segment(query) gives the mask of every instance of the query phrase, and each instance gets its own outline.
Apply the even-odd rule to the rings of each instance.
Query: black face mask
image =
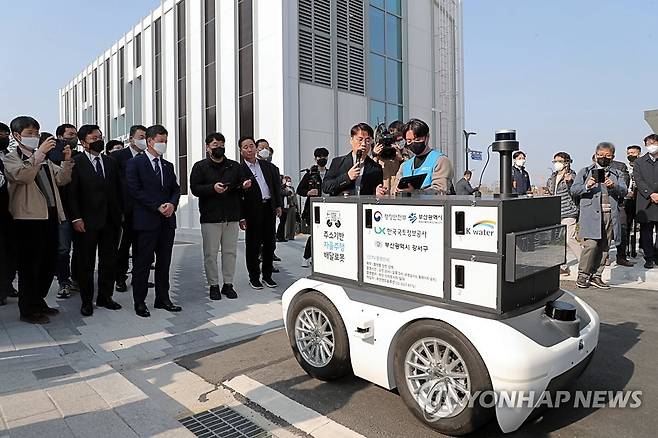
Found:
[[[633,163],[638,157],[633,155],[628,155],[627,158],[629,163]]]
[[[320,167],[325,167],[327,164],[328,159],[326,158],[318,158],[316,161],[317,165]]]
[[[89,149],[95,152],[100,153],[105,149],[105,146],[103,140],[98,140],[94,142],[89,144]]]
[[[211,154],[214,158],[219,159],[223,158],[225,154],[225,148],[221,147],[217,147],[215,148],[211,148],[210,151]]]
[[[75,138],[73,138],[68,140],[67,141],[67,142],[70,148],[73,149],[77,148],[78,142],[79,141]]]
[[[414,142],[410,144],[409,143],[408,147],[411,152],[415,155],[419,155],[424,151],[426,147],[426,143],[424,142]]]
[[[4,138],[0,138],[0,150],[4,150],[8,148],[10,141],[9,142],[9,137],[2,137]]]
[[[611,158],[603,157],[599,157],[601,158],[597,158],[597,163],[602,167],[607,167],[611,164],[612,160]]]

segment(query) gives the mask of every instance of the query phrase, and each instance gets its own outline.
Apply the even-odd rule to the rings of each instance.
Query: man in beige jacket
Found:
[[[45,300],[54,277],[57,254],[58,224],[66,218],[57,186],[63,186],[71,182],[71,172],[73,165],[70,148],[55,149],[56,143],[52,136],[39,145],[39,124],[33,117],[21,116],[11,121],[10,128],[18,144],[17,148],[6,156],[4,162],[9,195],[9,210],[14,219],[16,235],[21,239],[18,246],[19,306],[21,320],[33,324],[49,323],[49,317],[59,313],[57,309],[50,308]],[[62,156],[58,157],[52,155],[59,153],[63,156],[61,167],[54,164],[50,158],[61,160]]]

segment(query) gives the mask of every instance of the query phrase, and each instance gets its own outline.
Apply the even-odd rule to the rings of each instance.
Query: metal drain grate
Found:
[[[203,438],[212,438],[216,437],[227,438],[259,438],[272,437],[270,434],[248,419],[239,414],[233,410],[224,406],[220,406],[211,410],[200,413],[180,420],[181,424],[197,436]]]

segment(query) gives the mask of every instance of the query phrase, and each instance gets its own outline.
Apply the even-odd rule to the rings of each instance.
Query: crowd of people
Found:
[[[146,303],[149,288],[155,288],[153,307],[175,313],[183,310],[169,298],[169,276],[180,191],[173,164],[164,158],[169,132],[161,125],[130,127],[128,144],[114,140],[106,142],[98,125],[60,125],[53,135],[42,131],[36,119],[21,115],[0,128],[0,305],[5,305],[8,298],[18,298],[19,318],[28,323],[43,324],[60,312],[45,301],[55,276],[59,285],[57,297],[64,300],[79,292],[82,316],[91,317],[96,307],[116,311],[122,308],[113,298],[114,292],[127,293],[130,273],[135,314],[143,318],[151,315]],[[226,138],[217,131],[205,137],[206,157],[193,165],[189,178],[191,193],[198,198],[204,267],[211,300],[238,298],[234,283],[239,231],[245,232],[245,261],[251,289],[276,288],[276,243],[294,239],[298,231],[308,231],[310,219],[309,198],[321,195],[383,195],[407,192],[472,195],[479,190],[471,186],[471,170],[453,185],[453,168],[448,156],[431,146],[430,127],[420,119],[412,119],[405,123],[397,121],[387,126],[386,141],[375,139],[373,127],[361,122],[350,129],[350,152],[330,160],[328,148],[315,148],[313,165],[308,168],[295,191],[291,176],[283,175],[272,161],[274,150],[267,140],[244,136],[238,140],[239,162],[226,157]],[[575,173],[568,152],[556,152],[553,161],[554,171],[543,190],[560,198],[562,223],[566,226],[568,247],[579,261],[578,287],[610,287],[600,278],[613,239],[617,246],[617,264],[629,267],[629,234],[639,222],[646,269],[653,268],[658,256],[658,243],[654,241],[654,231],[658,226],[658,134],[644,139],[647,154],[637,145],[627,147],[628,165],[615,160],[615,147],[606,141],[597,145],[590,165]],[[533,192],[522,151],[513,154],[513,191],[521,196]],[[308,268],[312,262],[312,243],[308,238],[301,265]],[[306,198],[300,215],[297,195]],[[154,270],[154,283],[149,282],[150,270]],[[221,278],[217,256],[221,254]],[[12,286],[17,275],[19,288]]]

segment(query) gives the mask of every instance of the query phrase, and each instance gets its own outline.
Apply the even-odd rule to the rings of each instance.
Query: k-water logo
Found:
[[[471,227],[466,229],[466,234],[482,236],[493,236],[495,231],[496,221],[488,219],[486,220],[478,221]]]

